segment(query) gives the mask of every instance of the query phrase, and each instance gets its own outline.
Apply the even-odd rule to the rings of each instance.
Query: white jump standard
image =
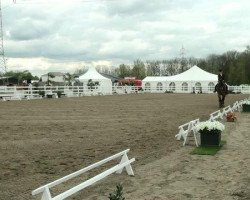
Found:
[[[199,146],[199,142],[198,135],[195,129],[195,126],[199,123],[199,119],[194,119],[196,120],[193,120],[187,123],[180,126],[179,127],[179,133],[176,135],[174,136],[178,139],[176,140],[180,140],[182,137],[184,140],[183,145],[184,147],[187,142],[188,138],[188,137],[191,132],[193,132],[193,135],[195,140],[196,146]]]

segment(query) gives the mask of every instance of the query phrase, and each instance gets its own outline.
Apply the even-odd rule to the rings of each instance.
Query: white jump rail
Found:
[[[219,118],[223,119],[223,115],[220,110],[218,110],[210,114],[209,122],[210,121],[215,121]]]
[[[233,112],[232,108],[229,106],[231,105],[228,106],[224,108],[223,108],[222,112],[222,116],[227,116],[228,113]]]
[[[62,200],[87,187],[115,172],[119,174],[122,173],[123,169],[125,168],[128,175],[134,176],[134,174],[133,170],[131,166],[131,163],[135,161],[135,157],[129,160],[127,154],[129,150],[130,149],[128,149],[121,152],[102,160],[87,167],[75,172],[57,180],[40,187],[35,190],[32,191],[32,195],[36,195],[42,193],[42,195],[41,200]],[[57,185],[67,181],[84,173],[88,171],[106,163],[112,160],[113,160],[118,158],[121,157],[121,159],[120,163],[105,171],[95,176],[76,186],[54,197],[51,196],[50,189],[51,188]]]
[[[199,123],[199,119],[194,119],[196,120],[193,120],[180,126],[179,127],[179,133],[175,135],[176,139],[179,140],[182,138],[183,138],[184,142],[183,141],[183,146],[185,146],[185,143],[186,145],[188,138],[188,136],[192,131],[195,139],[196,146],[199,146],[199,142],[197,136],[197,134],[194,127]]]

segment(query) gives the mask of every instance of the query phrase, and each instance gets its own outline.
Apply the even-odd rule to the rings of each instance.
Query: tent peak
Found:
[[[97,71],[95,67],[92,66],[88,68],[87,72],[86,72],[78,78],[80,81],[84,79],[84,80],[88,79],[99,80],[105,80],[103,79],[111,81],[112,80],[103,76]]]

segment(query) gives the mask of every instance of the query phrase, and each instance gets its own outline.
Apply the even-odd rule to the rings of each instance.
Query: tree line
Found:
[[[205,58],[196,58],[192,57],[186,58],[177,58],[166,60],[158,60],[142,62],[140,59],[136,60],[133,65],[129,65],[121,64],[118,68],[114,70],[114,74],[121,78],[129,76],[134,76],[140,79],[142,79],[148,76],[169,76],[184,72],[192,66],[196,65],[202,69],[211,73],[218,74],[219,69],[222,69],[225,75],[226,82],[230,85],[250,84],[250,46],[247,46],[243,52],[233,51],[228,51],[225,53],[219,55],[215,54],[211,54]]]
[[[245,50],[241,52],[235,51],[228,51],[222,54],[212,54],[204,58],[196,58],[192,57],[186,58],[177,58],[162,60],[149,60],[143,61],[139,59],[135,60],[132,65],[125,64],[121,64],[117,67],[97,66],[97,71],[114,76],[118,77],[122,79],[125,77],[135,77],[138,79],[143,79],[147,76],[169,76],[178,74],[183,72],[195,65],[196,65],[202,69],[211,73],[218,74],[219,69],[224,70],[226,82],[230,85],[250,84],[250,46],[247,46]],[[1,75],[7,77],[12,77],[16,84],[20,85],[23,80],[36,80],[40,79],[36,76],[34,76],[27,70],[23,71],[10,71]],[[65,74],[65,81],[70,82],[77,76],[81,75],[87,71],[88,67],[84,66],[75,71],[72,75],[69,73]]]

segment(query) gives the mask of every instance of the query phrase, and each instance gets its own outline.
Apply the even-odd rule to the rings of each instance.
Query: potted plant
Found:
[[[200,123],[196,125],[196,132],[197,130],[200,134],[200,142],[201,146],[219,146],[221,141],[221,133],[225,128],[225,126],[221,123],[217,121],[203,121],[205,122],[200,122]]]
[[[250,112],[250,101],[245,102],[247,103],[242,104],[242,111],[245,112]]]
[[[226,120],[227,118],[227,122],[232,122],[236,121],[236,116],[234,112],[229,112],[228,114],[227,112]]]

